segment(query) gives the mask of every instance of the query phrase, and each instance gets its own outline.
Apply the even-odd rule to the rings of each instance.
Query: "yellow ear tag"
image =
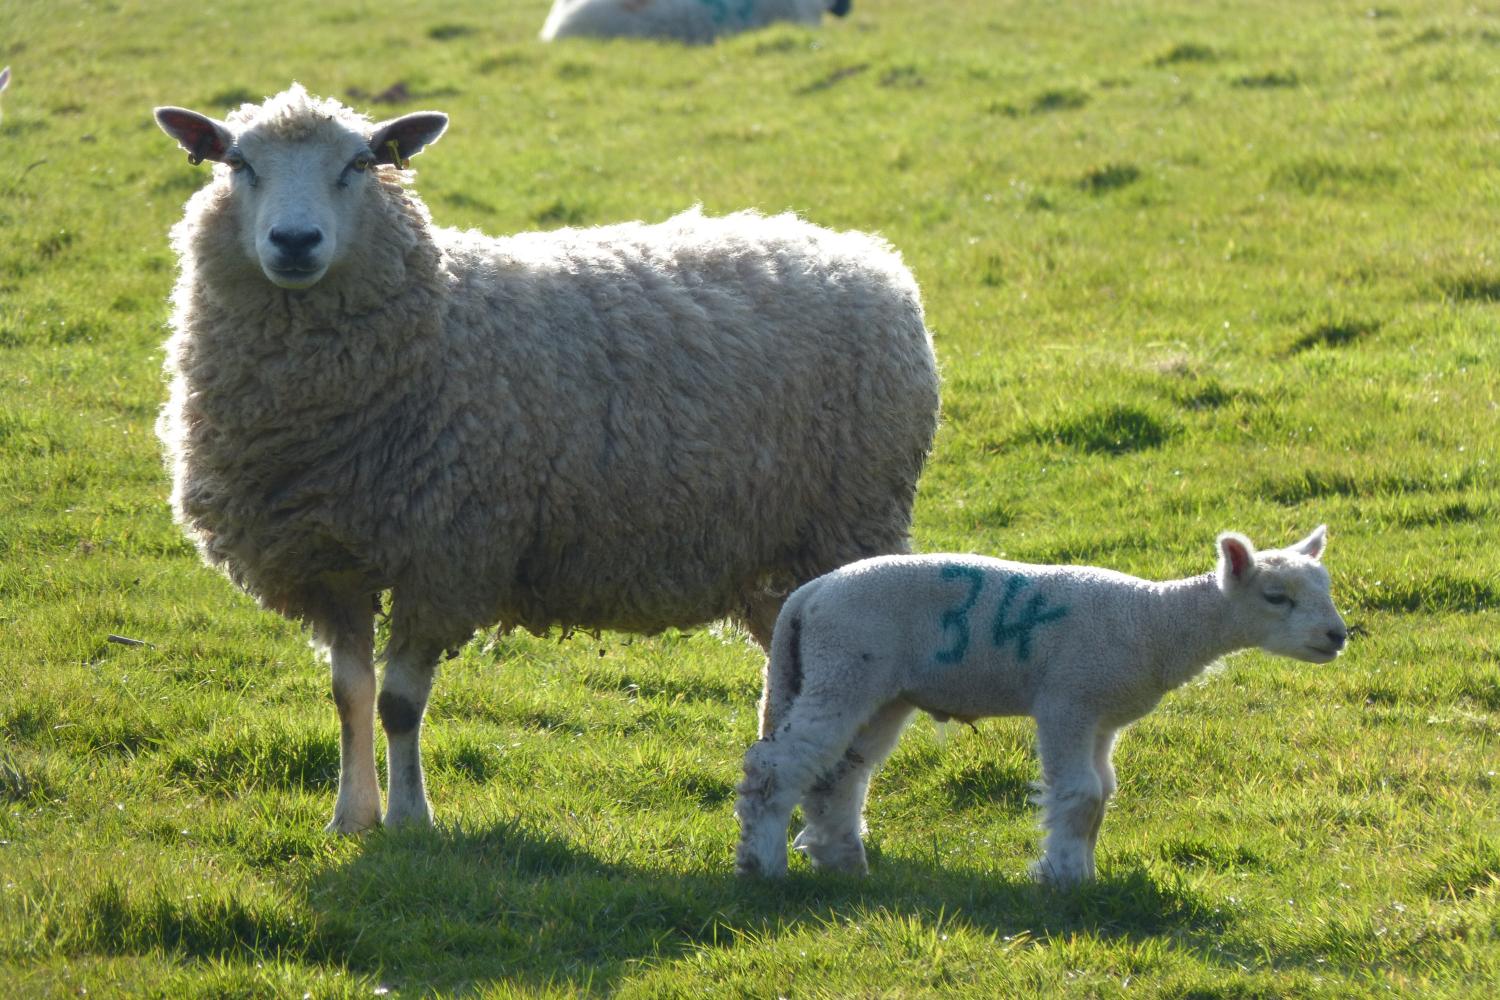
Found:
[[[409,158],[401,158],[399,144],[395,139],[390,139],[384,144],[389,150],[393,162],[401,169],[409,169],[410,162]]]

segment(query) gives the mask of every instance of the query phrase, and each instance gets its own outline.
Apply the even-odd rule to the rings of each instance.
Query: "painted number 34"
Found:
[[[1004,576],[1003,590],[990,631],[991,643],[997,648],[1014,641],[1017,660],[1024,662],[1030,658],[1032,633],[1039,626],[1062,619],[1069,611],[1063,606],[1048,607],[1045,594],[1033,594],[1017,607],[1018,597],[1032,582],[1024,576]],[[942,579],[966,579],[969,585],[963,600],[945,610],[941,617],[941,625],[949,645],[934,655],[938,663],[955,664],[965,659],[971,640],[970,614],[984,590],[987,578],[984,572],[975,567],[950,565],[941,570]]]

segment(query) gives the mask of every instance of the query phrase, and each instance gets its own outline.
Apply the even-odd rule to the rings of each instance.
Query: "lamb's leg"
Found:
[[[333,817],[325,830],[335,833],[356,833],[372,828],[380,823],[380,796],[373,741],[375,693],[373,662],[373,610],[367,595],[331,607],[313,623],[318,642],[327,646],[330,661],[333,698],[340,721],[340,766],[337,798]]]
[[[741,826],[736,865],[737,875],[784,876],[787,866],[786,836],[792,810],[815,779],[838,763],[859,727],[870,713],[854,705],[845,705],[840,712],[824,713],[812,708],[813,698],[805,696],[794,703],[772,739],[760,739],[747,751],[735,812]]]
[[[1112,751],[1118,730],[1102,725],[1095,734],[1094,769],[1101,783],[1102,800],[1089,836],[1089,861],[1090,869],[1094,869],[1095,853],[1099,831],[1108,803],[1115,793],[1118,786],[1115,772],[1111,760]]]
[[[863,813],[871,777],[894,749],[913,710],[910,704],[899,701],[884,706],[860,730],[850,747],[829,772],[815,780],[802,803],[806,825],[793,842],[793,848],[804,852],[816,868],[862,874],[868,871],[863,841],[864,827]]]
[[[1033,867],[1033,875],[1042,881],[1060,885],[1069,885],[1094,878],[1091,841],[1102,819],[1104,803],[1103,786],[1094,762],[1097,726],[1095,720],[1069,715],[1074,706],[1066,706],[1062,711],[1038,717],[1038,745],[1044,785],[1039,801],[1044,810],[1043,825],[1046,831],[1043,856]]]
[[[426,796],[420,749],[421,724],[442,648],[413,642],[401,642],[394,634],[387,651],[387,661],[377,706],[388,743],[387,765],[389,782],[385,823],[389,826],[407,825],[431,826],[431,811]]]

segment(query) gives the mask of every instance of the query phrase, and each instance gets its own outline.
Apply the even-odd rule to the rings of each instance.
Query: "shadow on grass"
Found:
[[[1108,938],[1146,938],[1170,932],[1174,939],[1215,938],[1224,931],[1225,915],[1177,881],[1159,879],[1141,866],[1108,872],[1095,884],[1067,891],[1050,891],[1021,878],[878,855],[869,879],[810,873],[804,868],[779,883],[739,880],[726,871],[675,871],[603,862],[570,842],[509,823],[478,832],[443,830],[374,834],[356,860],[313,876],[306,898],[313,911],[306,943],[307,957],[375,976],[402,990],[476,990],[499,982],[608,992],[643,962],[670,961],[695,949],[721,947],[854,921],[913,918],[933,923],[957,920],[980,932],[1041,938],[1082,933]]]

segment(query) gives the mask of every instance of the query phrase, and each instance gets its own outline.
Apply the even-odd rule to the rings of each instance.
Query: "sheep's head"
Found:
[[[227,183],[238,223],[240,247],[272,283],[286,289],[309,289],[337,265],[359,236],[361,209],[379,181],[374,175],[382,165],[399,168],[443,133],[449,119],[439,112],[417,112],[377,124],[331,100],[317,101],[297,85],[257,106],[246,105],[223,122],[186,109],[162,106],[154,111],[157,124],[186,150],[192,163],[208,160],[216,162],[216,183]]]
[[[1325,663],[1337,657],[1347,641],[1347,628],[1332,602],[1330,576],[1320,561],[1327,541],[1326,526],[1320,526],[1307,537],[1287,548],[1257,552],[1247,537],[1229,532],[1218,536],[1220,586],[1234,603],[1255,644],[1266,651],[1310,662]]]

